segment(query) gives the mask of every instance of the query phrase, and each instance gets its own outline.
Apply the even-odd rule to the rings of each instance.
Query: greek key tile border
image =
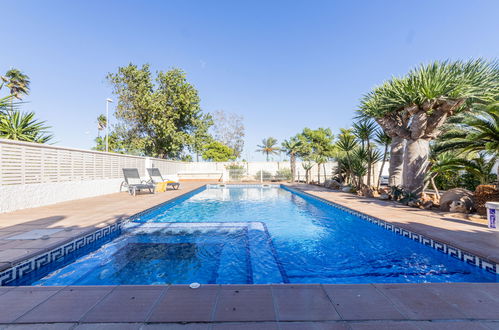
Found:
[[[0,286],[4,286],[29,274],[34,271],[39,269],[89,244],[104,238],[112,234],[121,229],[124,224],[137,218],[145,214],[155,210],[167,204],[173,203],[183,199],[186,199],[206,189],[206,184],[198,188],[147,209],[120,220],[115,223],[97,230],[93,232],[77,238],[67,243],[46,252],[23,261],[7,269],[0,272]]]
[[[124,222],[121,221],[97,230],[93,232],[77,238],[71,241],[53,249],[23,261],[1,272],[0,273],[0,286],[4,286],[27,275],[36,270],[58,260],[59,259],[86,246],[91,243],[98,241],[120,230]]]
[[[406,237],[455,258],[459,260],[480,268],[494,274],[499,274],[499,264],[493,262],[485,258],[481,257],[460,249],[454,246],[434,240],[433,239],[394,225],[378,218],[371,216],[365,214],[336,203],[329,201],[309,193],[293,189],[284,185],[281,185],[282,188],[296,194],[308,197],[329,205],[341,210],[359,217],[364,220],[368,221],[385,229],[393,232],[401,236]]]

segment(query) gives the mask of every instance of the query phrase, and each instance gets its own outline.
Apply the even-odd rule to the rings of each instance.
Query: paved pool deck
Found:
[[[0,287],[0,329],[248,329],[492,329],[499,329],[499,283],[435,283],[431,284],[295,285],[203,285],[196,290],[183,285],[161,286],[90,286],[44,287]],[[120,193],[61,203],[53,205],[0,214],[0,266],[7,267],[30,256],[40,253],[77,237],[198,188],[207,183],[185,182],[180,191],[170,191],[153,195],[145,194],[134,197]],[[392,203],[359,197],[314,186],[299,184],[292,187],[393,223],[399,226],[454,245],[493,260],[499,260],[499,235],[483,226],[439,213],[408,208]],[[8,238],[31,230],[49,228],[64,229],[42,239],[30,240],[9,240]]]

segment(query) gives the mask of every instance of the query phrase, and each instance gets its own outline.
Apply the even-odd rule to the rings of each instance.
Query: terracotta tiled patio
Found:
[[[499,283],[450,283],[446,284],[285,285],[203,285],[196,290],[182,285],[164,286],[0,287],[0,329],[181,329],[499,329]],[[13,212],[0,215],[0,266],[5,268],[18,261],[39,253],[85,233],[141,211],[202,186],[207,183],[185,182],[180,191],[171,191],[154,195],[144,194],[134,198],[125,193],[108,195]],[[295,185],[296,188],[435,238],[455,245],[493,260],[499,260],[499,234],[483,226],[433,212],[405,208],[391,203],[361,198],[313,186]],[[65,229],[38,240],[8,240],[7,238],[30,230],[60,228]]]
[[[183,285],[165,286],[99,286],[77,287],[34,287],[0,288],[0,302],[3,307],[0,313],[0,324],[16,324],[20,326],[38,328],[44,323],[46,329],[83,329],[93,326],[103,329],[137,329],[141,328],[176,329],[495,329],[499,328],[498,314],[499,306],[499,285],[491,284],[456,284],[313,285],[204,285],[195,290]]]

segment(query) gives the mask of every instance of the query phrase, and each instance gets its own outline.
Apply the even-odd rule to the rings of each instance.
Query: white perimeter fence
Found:
[[[158,167],[164,177],[175,177],[181,180],[204,180],[230,182],[289,180],[290,162],[185,162],[77,149],[0,139],[0,213],[83,198],[118,192],[123,179],[122,168],[137,168],[143,177],[147,179],[146,167]],[[331,162],[321,166],[320,182],[331,177],[335,165]],[[297,161],[297,179],[305,182],[305,171]],[[319,178],[316,165],[310,172],[310,180],[317,182]]]

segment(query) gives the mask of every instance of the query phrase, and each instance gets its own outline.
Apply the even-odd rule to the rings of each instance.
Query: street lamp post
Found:
[[[109,148],[108,139],[109,139],[108,135],[109,117],[109,103],[111,103],[113,102],[112,99],[108,98],[106,100],[106,137],[105,141],[106,140],[105,144],[106,152],[109,152]]]

